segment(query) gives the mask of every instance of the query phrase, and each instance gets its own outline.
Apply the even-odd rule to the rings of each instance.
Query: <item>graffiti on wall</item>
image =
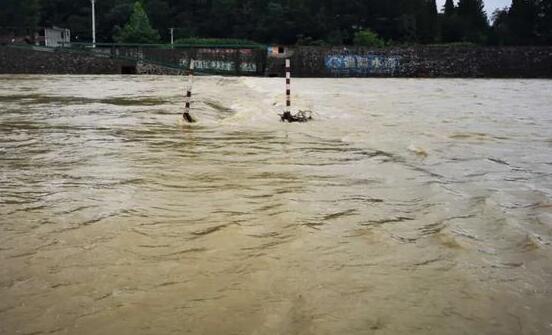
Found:
[[[240,68],[241,68],[241,72],[257,72],[257,64],[255,63],[246,62],[242,62]]]
[[[335,74],[348,75],[360,75],[393,74],[399,70],[400,62],[400,57],[392,56],[370,55],[363,56],[355,55],[328,55],[325,59],[325,66],[328,71]]]
[[[199,60],[194,60],[194,65],[195,69],[199,70],[219,72],[236,72],[235,61],[215,60],[201,59]],[[257,64],[250,62],[240,62],[240,72],[248,72],[257,73]],[[185,60],[181,60],[181,64],[184,66],[188,65],[188,61],[184,59]]]
[[[198,54],[203,55],[234,55],[238,53],[245,56],[250,56],[254,55],[254,50],[252,49],[236,49],[224,48],[220,48],[216,47],[218,48],[202,48],[198,49]]]
[[[254,49],[242,49],[220,48],[201,48],[197,50],[198,60],[195,60],[195,68],[201,70],[219,72],[236,72],[236,62],[240,62],[239,67],[240,71],[245,73],[250,72],[257,73],[257,63],[250,60],[254,55]]]
[[[194,65],[195,69],[200,70],[205,70],[218,71],[227,72],[234,71],[235,69],[234,62],[229,61],[213,60],[208,60],[202,59],[204,60],[194,60]]]

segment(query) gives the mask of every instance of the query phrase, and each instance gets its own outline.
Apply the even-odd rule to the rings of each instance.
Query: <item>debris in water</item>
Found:
[[[422,148],[412,145],[411,144],[408,148],[408,150],[414,153],[419,156],[424,157],[424,158],[428,156],[428,154],[426,150]]]
[[[300,111],[296,114],[295,115],[291,114],[292,113],[287,111],[283,113],[285,114],[281,114],[281,118],[282,122],[297,123],[302,123],[307,122],[312,120],[312,112],[310,111]]]

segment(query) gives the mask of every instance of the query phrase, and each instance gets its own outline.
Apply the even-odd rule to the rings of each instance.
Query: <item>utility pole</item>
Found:
[[[96,33],[95,14],[95,1],[97,0],[91,0],[92,10],[92,32],[93,44],[93,48],[97,47],[96,46]]]
[[[168,28],[170,29],[171,41],[171,46],[174,47],[174,29],[176,28]]]

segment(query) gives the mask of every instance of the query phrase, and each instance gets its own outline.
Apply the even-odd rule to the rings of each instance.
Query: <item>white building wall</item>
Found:
[[[45,28],[45,47],[61,47],[65,44],[70,43],[70,30],[61,28],[53,27],[55,28]]]

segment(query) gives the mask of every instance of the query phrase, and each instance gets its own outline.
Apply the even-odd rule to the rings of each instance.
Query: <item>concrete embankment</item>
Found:
[[[0,73],[5,74],[122,74],[127,68],[132,69],[136,66],[132,62],[114,59],[98,57],[87,54],[60,52],[51,49],[41,48],[32,49],[30,48],[0,47]]]
[[[421,46],[410,48],[394,48],[378,49],[356,48],[314,48],[302,47],[293,51],[294,75],[309,77],[402,77],[489,78],[552,78],[552,47],[461,47],[439,46]]]
[[[390,48],[380,49],[336,47],[332,48],[316,47],[302,47],[286,49],[285,53],[280,55],[267,54],[264,49],[229,49],[225,48],[161,49],[114,47],[79,53],[47,49],[18,48],[3,46],[0,50],[0,73],[53,74],[181,74],[192,57],[195,61],[198,72],[234,75],[271,76],[284,76],[284,58],[291,58],[294,77],[414,77],[437,78],[552,78],[552,47],[476,47],[424,46],[408,48]]]

